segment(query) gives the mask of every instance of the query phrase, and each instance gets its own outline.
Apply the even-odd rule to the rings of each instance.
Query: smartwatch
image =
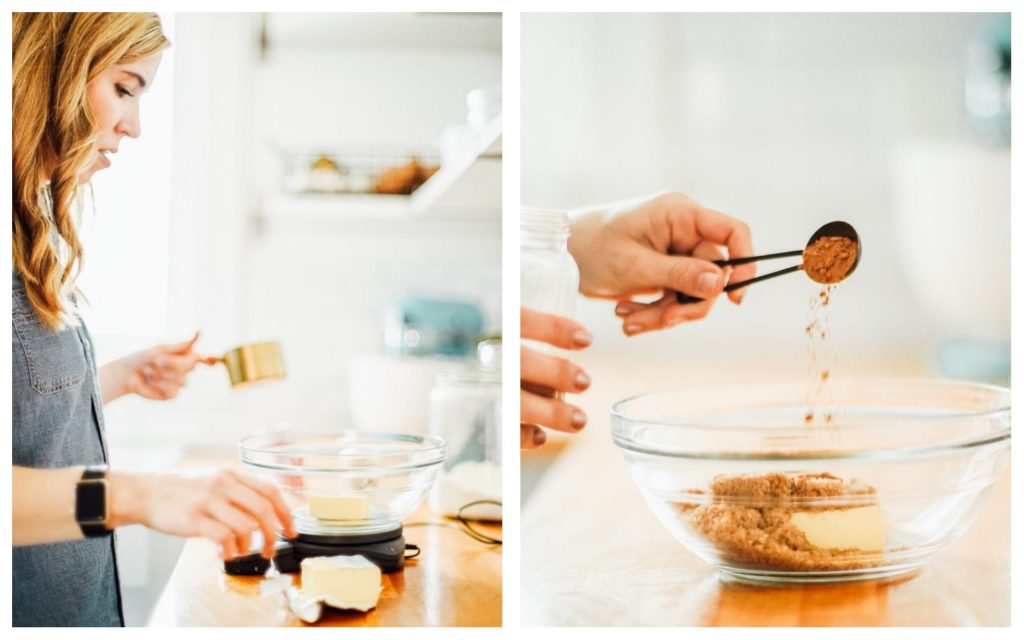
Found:
[[[109,501],[109,486],[106,477],[108,468],[104,465],[86,467],[81,478],[76,485],[75,517],[85,537],[98,537],[108,535],[112,532],[104,525],[108,519]]]

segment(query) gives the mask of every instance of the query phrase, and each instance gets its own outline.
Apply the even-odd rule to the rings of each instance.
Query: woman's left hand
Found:
[[[177,396],[188,375],[199,362],[205,362],[209,360],[197,354],[193,348],[199,337],[199,330],[191,339],[183,343],[155,346],[143,351],[121,358],[102,367],[100,374],[104,404],[124,395],[135,393],[147,399],[168,400]]]

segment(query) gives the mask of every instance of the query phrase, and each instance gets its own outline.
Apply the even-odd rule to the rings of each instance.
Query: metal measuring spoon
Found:
[[[804,249],[763,255],[712,261],[719,267],[738,265],[764,260],[798,256],[805,257],[809,249],[819,240],[826,237],[843,238],[850,240],[855,244],[856,251],[854,259],[851,265],[841,276],[830,281],[824,281],[815,277],[821,274],[804,271],[811,279],[822,284],[834,284],[841,281],[853,273],[859,263],[861,255],[861,244],[857,232],[850,224],[843,221],[834,221],[821,226],[809,239]],[[804,269],[803,261],[801,264],[746,280],[732,283],[723,288],[723,292],[729,292],[759,282]],[[683,304],[703,301],[704,299],[677,292],[677,302]]]

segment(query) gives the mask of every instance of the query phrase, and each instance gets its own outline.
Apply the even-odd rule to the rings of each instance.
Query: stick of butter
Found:
[[[867,551],[882,551],[886,541],[884,516],[880,506],[874,505],[846,509],[831,509],[811,512],[799,511],[792,514],[790,523],[802,531],[810,543],[821,548],[832,549],[844,549],[855,548]]]
[[[370,498],[366,496],[309,496],[309,512],[312,517],[327,520],[365,520],[369,517],[370,509]]]
[[[329,605],[344,609],[357,609],[366,611],[376,606],[382,589],[380,568],[362,556],[351,556],[311,557],[303,560],[301,566],[303,594],[311,597],[320,598]]]

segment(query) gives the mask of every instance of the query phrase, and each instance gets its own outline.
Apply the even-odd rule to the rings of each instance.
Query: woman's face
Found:
[[[126,64],[114,65],[96,76],[87,86],[87,100],[97,128],[97,139],[90,162],[80,173],[80,184],[88,183],[95,172],[111,165],[108,154],[116,153],[121,140],[125,136],[136,138],[141,134],[139,104],[142,94],[151,86],[160,63],[162,51]]]

